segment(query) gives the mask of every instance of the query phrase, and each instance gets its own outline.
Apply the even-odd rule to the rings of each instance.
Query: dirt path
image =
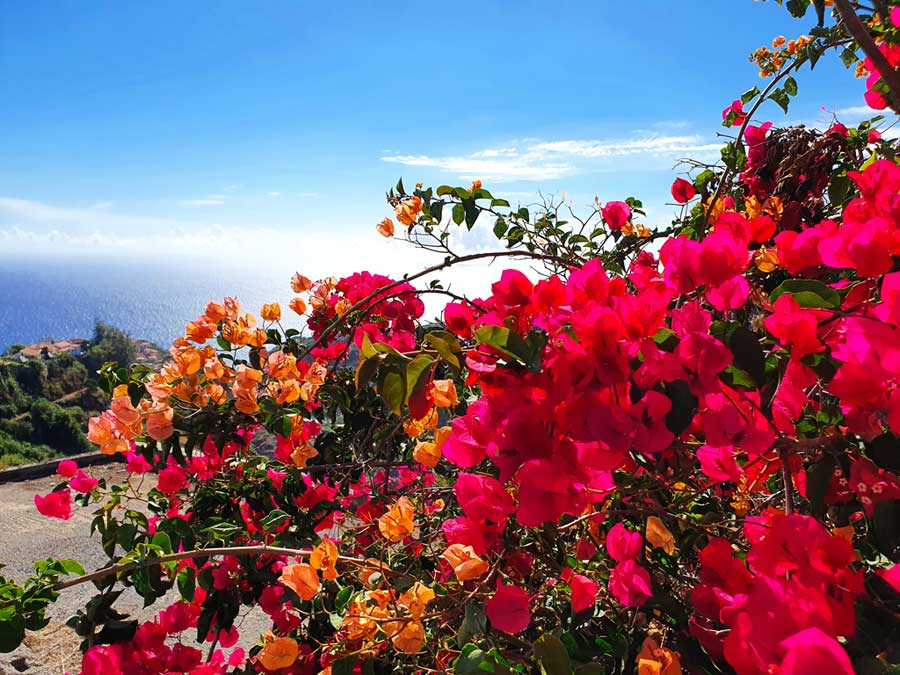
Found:
[[[45,478],[0,485],[0,565],[5,565],[0,573],[20,583],[32,573],[34,561],[50,557],[76,559],[89,571],[100,567],[108,560],[100,547],[99,535],[89,536],[93,509],[74,508],[72,519],[65,521],[40,516],[34,505],[34,494],[47,494],[61,481],[57,475]],[[24,645],[14,653],[0,656],[0,675],[60,675],[80,673],[81,656],[78,649],[79,639],[72,630],[65,626],[65,621],[88,601],[97,591],[91,583],[63,590],[49,613],[52,623],[42,631],[28,634]],[[166,606],[163,599],[150,608],[143,608],[143,599],[128,588],[116,603],[115,608],[142,621],[150,619]],[[238,644],[246,649],[256,642],[258,636],[268,628],[270,620],[258,610],[240,620],[241,639]],[[95,477],[123,483],[128,475],[120,463],[87,468],[86,472]],[[177,593],[172,592],[171,602],[177,599]]]
[[[74,509],[73,517],[66,521],[47,518],[39,514],[34,505],[34,495],[50,492],[60,481],[58,475],[40,479],[0,485],[0,564],[5,565],[1,573],[20,583],[32,573],[34,561],[49,557],[77,559],[87,569],[99,568],[107,561],[99,545],[99,536],[89,538],[92,509]],[[79,673],[78,637],[64,625],[67,618],[86,603],[96,590],[91,583],[64,590],[50,611],[51,623],[47,628],[27,636],[25,647],[10,655],[0,655],[0,675],[23,673],[30,675],[62,675],[65,671]],[[91,476],[124,482],[127,475],[120,464],[86,469]],[[132,592],[126,592],[116,606],[125,611],[147,616],[156,613],[143,610],[143,600]]]

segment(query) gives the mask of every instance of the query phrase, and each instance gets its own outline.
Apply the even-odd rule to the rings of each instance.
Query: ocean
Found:
[[[165,348],[182,333],[186,324],[201,314],[210,299],[236,296],[244,309],[257,315],[263,302],[281,301],[286,327],[300,328],[303,321],[286,307],[292,295],[289,285],[290,272],[265,267],[219,267],[205,262],[199,265],[188,260],[150,261],[137,259],[42,257],[9,258],[0,255],[0,354],[14,343],[35,343],[45,338],[60,339],[90,337],[97,320],[119,327],[135,338],[149,340]]]

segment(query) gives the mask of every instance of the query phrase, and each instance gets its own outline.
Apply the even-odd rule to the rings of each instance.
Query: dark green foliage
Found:
[[[117,328],[98,322],[92,338],[84,343],[81,355],[77,356],[67,352],[51,355],[45,353],[36,359],[17,356],[24,346],[14,344],[0,360],[0,465],[5,466],[43,461],[53,457],[89,452],[93,447],[86,438],[85,431],[90,413],[103,411],[108,405],[109,398],[98,385],[97,371],[106,363],[115,362],[120,366],[128,366],[136,360],[136,346],[129,336]]]
[[[122,366],[127,366],[133,363],[136,357],[136,350],[133,342],[129,336],[119,329],[101,322],[97,322],[93,338],[84,345],[81,360],[84,365],[92,376],[106,363],[115,362]]]
[[[62,454],[76,454],[89,451],[90,446],[83,431],[86,422],[82,410],[75,408],[65,408],[45,399],[39,399],[32,404],[31,411],[31,421],[33,429],[31,442],[47,444],[55,448]]]

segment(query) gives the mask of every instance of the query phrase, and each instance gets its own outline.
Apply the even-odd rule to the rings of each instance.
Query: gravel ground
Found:
[[[45,494],[61,481],[57,475],[45,478],[15,483],[0,484],[0,564],[5,566],[0,573],[20,583],[32,573],[34,561],[49,557],[76,559],[89,571],[102,566],[108,560],[100,547],[99,535],[89,536],[92,509],[73,508],[73,518],[67,521],[46,518],[37,512],[33,500],[36,493]],[[94,595],[96,589],[91,583],[62,590],[57,601],[50,609],[50,623],[45,629],[27,635],[24,645],[11,654],[0,654],[0,675],[61,675],[80,672],[79,638],[65,625],[65,621]],[[165,605],[161,599],[155,607],[143,608],[143,600],[129,588],[116,603],[115,608],[142,621],[152,618]],[[268,628],[265,615],[257,612],[241,620],[242,638],[238,645],[247,648],[256,642],[257,636]],[[88,474],[111,481],[124,482],[128,474],[120,464],[85,469]],[[173,593],[172,602],[178,597]]]

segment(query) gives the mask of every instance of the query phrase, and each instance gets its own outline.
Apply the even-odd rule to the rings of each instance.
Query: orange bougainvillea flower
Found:
[[[675,541],[671,531],[666,528],[661,519],[655,516],[651,516],[647,519],[645,536],[648,543],[654,548],[662,548],[668,555],[672,555],[675,551]]]
[[[281,405],[292,403],[300,398],[301,392],[301,387],[299,381],[295,379],[280,381],[273,381],[269,383],[267,388],[269,395],[277,401]]]
[[[418,621],[404,620],[406,621],[392,621],[384,624],[384,630],[386,635],[390,638],[393,645],[398,651],[409,654],[413,654],[418,653],[422,649],[425,639],[425,634],[423,625]]]
[[[294,564],[285,566],[282,570],[279,580],[282,584],[290,588],[303,600],[310,600],[317,595],[319,588],[319,580],[316,571],[311,565],[305,564]]]
[[[130,450],[130,444],[122,433],[114,415],[108,411],[97,417],[90,418],[88,422],[88,432],[87,436],[90,441],[100,446],[100,452],[109,455],[118,453],[127,454]]]
[[[481,189],[482,185],[482,181],[480,180],[473,180],[471,189],[472,191],[476,190]]]
[[[390,567],[382,561],[372,558],[368,558],[365,565],[360,567],[358,577],[361,583],[368,586],[374,585],[382,580],[385,574],[390,571]]]
[[[779,261],[777,251],[774,247],[769,247],[763,246],[754,252],[753,259],[755,267],[764,273],[768,273],[773,271],[777,268]]]
[[[213,301],[210,301],[207,305],[204,314],[211,322],[216,323],[226,317],[226,309],[224,305]]]
[[[432,407],[426,415],[422,418],[408,421],[404,423],[404,431],[409,438],[414,438],[422,434],[424,431],[436,428],[438,421],[438,413],[436,407]]]
[[[310,564],[314,569],[321,570],[323,578],[327,580],[333,580],[337,578],[338,574],[335,566],[339,556],[337,546],[329,539],[325,538],[319,545],[314,548],[310,556]]]
[[[308,291],[312,286],[311,280],[298,272],[293,275],[291,279],[291,287],[294,293],[300,293]]]
[[[294,664],[298,657],[299,653],[299,647],[296,641],[288,637],[279,637],[266,644],[259,653],[257,657],[259,664],[269,671],[275,671],[290,667]]]
[[[395,214],[399,222],[406,226],[410,226],[415,223],[419,213],[422,211],[422,200],[417,196],[413,196],[402,201],[395,207]]]
[[[307,310],[307,306],[305,302],[302,298],[297,297],[292,299],[289,303],[289,306],[291,310],[300,315],[305,314]]]
[[[260,311],[260,315],[264,321],[277,321],[281,319],[281,308],[278,302],[273,303],[268,303],[263,305]]]
[[[448,378],[441,380],[434,380],[431,394],[434,405],[440,408],[447,408],[457,405],[459,401],[454,382]]]
[[[352,308],[353,304],[345,298],[343,298],[335,304],[335,311],[338,316],[342,316],[348,312]]]
[[[441,448],[448,439],[452,433],[452,427],[448,425],[435,429],[434,434],[434,442],[438,448]]]
[[[471,546],[457,543],[449,546],[444,552],[442,558],[453,570],[456,577],[459,581],[465,581],[482,577],[486,574],[489,568],[488,563],[478,556],[475,551]]]
[[[435,598],[435,591],[417,580],[408,590],[399,597],[399,603],[410,611],[411,616],[416,619],[421,619],[424,614],[428,604]]]
[[[393,221],[389,218],[385,218],[376,225],[376,231],[383,236],[387,238],[393,237],[395,230]]]
[[[417,462],[429,468],[434,468],[438,463],[442,456],[441,451],[435,442],[420,441],[417,445],[413,453],[413,459]]]
[[[678,656],[668,648],[660,647],[656,640],[647,636],[637,657],[638,675],[682,675],[682,670]]]
[[[291,459],[295,466],[301,468],[305,468],[309,460],[315,457],[319,454],[315,447],[307,443],[303,443],[296,447],[291,454]]]
[[[401,541],[412,533],[414,529],[414,509],[413,505],[407,497],[404,496],[399,498],[395,504],[383,515],[379,518],[378,523],[379,530],[383,536],[391,542],[396,543]]]
[[[146,414],[146,426],[147,434],[156,441],[161,441],[170,437],[174,432],[173,419],[174,415],[174,411],[169,405],[162,405],[150,409]]]

